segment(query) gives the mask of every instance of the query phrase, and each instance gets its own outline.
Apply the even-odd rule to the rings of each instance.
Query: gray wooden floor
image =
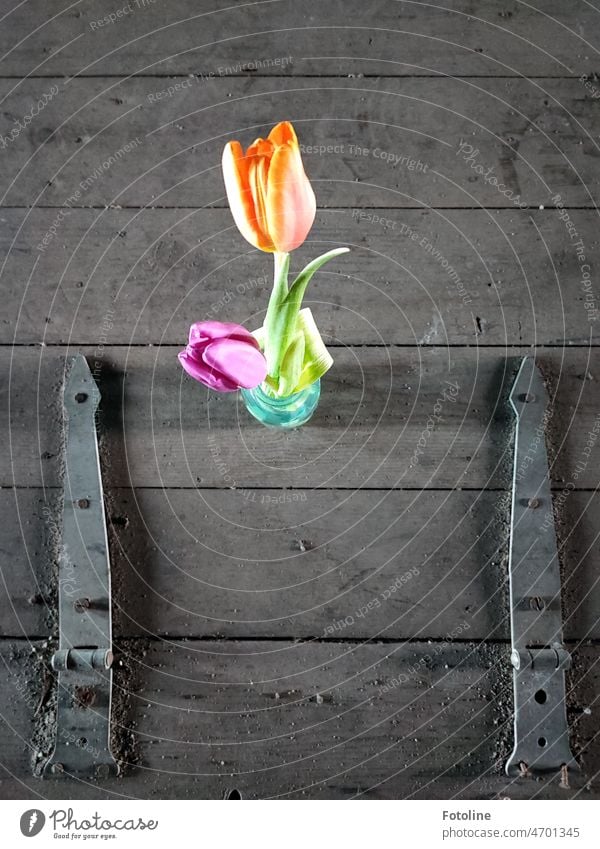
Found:
[[[542,798],[594,797],[600,758],[598,714],[600,375],[596,314],[598,304],[599,80],[600,12],[584,0],[397,2],[393,0],[279,0],[236,6],[222,0],[132,3],[115,23],[98,23],[126,3],[0,0],[0,263],[3,305],[0,338],[3,450],[0,454],[1,567],[0,606],[0,798],[218,798],[234,786],[251,798]],[[320,208],[309,240],[293,257],[294,267],[332,246],[346,243],[352,250],[317,275],[307,297],[335,357],[315,419],[299,432],[277,433],[254,424],[235,397],[210,395],[183,375],[176,358],[191,321],[213,318],[260,326],[272,276],[269,257],[251,249],[234,228],[221,184],[220,153],[228,138],[248,143],[284,117],[296,125]],[[85,352],[104,396],[99,424],[114,581],[115,745],[124,764],[121,778],[102,784],[36,778],[52,729],[53,689],[46,667],[56,633],[56,561],[60,516],[62,435],[60,393],[66,356]],[[568,680],[572,744],[584,771],[567,789],[554,781],[508,780],[502,770],[513,741],[506,568],[512,440],[507,394],[521,356],[535,352],[554,399],[548,434],[564,586],[565,633],[575,661]],[[418,457],[415,449],[448,382],[457,388]],[[44,107],[24,121],[40,97]]]

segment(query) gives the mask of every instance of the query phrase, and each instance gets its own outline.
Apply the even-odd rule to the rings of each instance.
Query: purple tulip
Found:
[[[222,392],[231,392],[243,388],[255,388],[265,379],[267,372],[267,365],[258,343],[251,333],[242,326],[232,323],[225,323],[214,321],[192,323],[189,334],[189,342],[185,350],[178,354],[179,360],[184,369],[190,376],[212,389]]]

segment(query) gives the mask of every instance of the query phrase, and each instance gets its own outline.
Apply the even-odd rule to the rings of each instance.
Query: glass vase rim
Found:
[[[300,397],[317,384],[320,384],[320,378],[318,378],[303,389],[285,396],[274,396],[264,391],[262,383],[253,388],[247,389],[242,389],[242,392],[247,393],[258,393],[270,403],[275,406],[281,406],[289,404],[292,399]]]

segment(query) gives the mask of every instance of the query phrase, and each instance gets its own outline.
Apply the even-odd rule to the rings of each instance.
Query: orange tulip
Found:
[[[304,171],[297,138],[292,124],[286,121],[278,124],[271,130],[267,139],[257,138],[245,153],[238,141],[229,142],[224,149],[222,163],[228,201],[236,224],[242,235],[253,245],[263,251],[287,253],[301,245],[308,235],[316,214],[316,199],[309,180]]]

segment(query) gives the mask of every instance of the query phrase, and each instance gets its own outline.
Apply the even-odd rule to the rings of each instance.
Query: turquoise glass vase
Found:
[[[320,380],[318,379],[301,391],[285,397],[272,396],[265,391],[262,384],[252,389],[240,389],[242,398],[248,411],[253,417],[266,426],[282,428],[296,428],[306,423],[312,416],[318,404],[320,396]]]

